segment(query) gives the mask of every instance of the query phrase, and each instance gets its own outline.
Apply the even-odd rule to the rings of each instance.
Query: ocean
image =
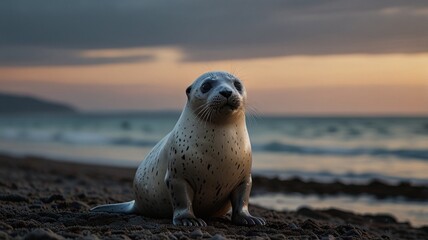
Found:
[[[376,179],[393,184],[405,181],[415,185],[428,185],[428,117],[309,117],[247,116],[247,123],[253,150],[253,174],[286,179],[294,177],[322,182],[366,183]],[[29,155],[77,162],[117,166],[136,167],[155,144],[172,129],[179,117],[178,112],[144,112],[140,113],[89,113],[45,115],[36,114],[30,115],[0,116],[0,153],[21,156]],[[286,209],[293,210],[304,205],[323,208],[338,206],[344,209],[370,213],[391,212],[400,220],[409,221],[416,225],[428,225],[428,202],[413,202],[396,199],[379,200],[364,196],[358,198],[345,196],[333,197],[306,196],[300,195],[268,194],[252,198],[253,203],[280,210]]]

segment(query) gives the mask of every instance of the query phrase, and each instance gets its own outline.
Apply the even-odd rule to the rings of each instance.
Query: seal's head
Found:
[[[242,83],[238,78],[227,72],[209,72],[202,75],[194,81],[194,83],[185,90],[188,97],[188,105],[195,114],[202,120],[210,122],[217,122],[239,116],[243,116],[245,111],[246,93],[245,89]]]

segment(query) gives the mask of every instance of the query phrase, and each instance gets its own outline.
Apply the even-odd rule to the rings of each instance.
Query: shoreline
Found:
[[[306,179],[296,176],[284,179],[278,176],[266,176],[257,172],[252,174],[253,184],[251,194],[252,196],[270,193],[284,193],[282,194],[297,193],[303,195],[316,195],[322,197],[348,196],[352,197],[367,196],[380,200],[389,199],[399,199],[402,201],[408,201],[423,202],[428,201],[428,184],[413,183],[409,181],[404,180],[393,183],[377,178],[373,178],[365,183],[349,183],[336,179],[325,182],[310,178]],[[124,178],[128,178],[131,182],[138,166],[132,167],[122,165],[104,164],[80,161],[75,161],[68,159],[57,159],[32,155],[11,155],[0,151],[0,158],[15,159],[31,159],[62,168],[69,165],[73,167],[86,166],[81,168],[84,172],[89,167],[93,169],[101,168],[111,174],[117,175],[119,174]]]
[[[361,239],[428,239],[428,226],[416,228],[407,223],[398,222],[394,217],[385,214],[365,215],[336,209],[318,210],[303,207],[296,211],[274,211],[251,205],[250,209],[254,215],[260,215],[268,220],[268,226],[246,227],[236,226],[223,219],[207,219],[209,226],[201,228],[189,227],[178,227],[171,224],[171,219],[152,219],[132,214],[127,215],[103,213],[89,213],[88,209],[98,204],[127,201],[132,199],[132,182],[135,169],[65,162],[32,157],[19,158],[0,155],[0,238],[22,238],[27,237],[60,239],[65,238],[86,238],[90,239],[121,238],[139,239],[143,238],[156,239],[185,239],[189,238],[220,239],[255,239],[259,238],[268,239],[305,238],[309,239],[336,238]],[[270,184],[262,184],[259,178],[255,177],[253,192],[258,195],[262,189],[274,188],[286,184],[311,192],[308,187],[315,183],[305,184],[292,179],[289,183],[271,181]]]

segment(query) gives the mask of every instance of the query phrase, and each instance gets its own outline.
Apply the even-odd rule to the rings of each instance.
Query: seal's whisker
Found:
[[[209,122],[211,123],[212,122],[212,118],[214,110],[213,111],[212,107],[209,113]]]
[[[209,106],[208,107],[209,103],[205,103],[203,104],[197,108],[197,111],[195,111],[197,116],[199,119],[198,118],[198,122],[199,124],[201,120],[204,120],[203,116],[205,113],[205,112]]]
[[[201,105],[195,109],[195,112],[198,111],[203,108],[209,104],[207,101],[206,103],[205,103]]]
[[[211,107],[209,110],[208,118],[207,121],[208,123],[212,123],[212,121],[213,113],[216,108],[215,107]]]
[[[257,122],[259,118],[260,120],[260,115],[259,115],[257,110],[254,106],[248,105],[246,107],[247,109],[246,114],[248,118],[249,122],[249,125],[257,125]]]
[[[206,111],[206,107],[204,107],[198,114],[198,119],[199,117],[200,121],[204,121],[204,116]]]
[[[209,124],[211,121],[211,117],[212,109],[213,109],[211,106],[209,109],[208,107],[207,116],[206,114],[205,128],[206,128],[208,122]]]
[[[210,109],[210,106],[208,105],[206,106],[205,106],[203,110],[202,117],[201,117],[204,122],[205,126],[203,127],[206,127],[206,123],[208,119],[207,117]]]
[[[202,111],[208,104],[209,103],[205,103],[201,105],[196,108],[194,112],[195,112],[198,117],[199,115]]]

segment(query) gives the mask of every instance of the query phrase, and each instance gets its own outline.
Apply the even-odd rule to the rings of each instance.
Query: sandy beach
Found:
[[[227,219],[207,219],[208,227],[199,228],[191,227],[179,227],[172,225],[171,219],[152,219],[136,215],[127,215],[103,213],[91,213],[87,210],[98,204],[132,200],[132,192],[131,183],[135,169],[85,165],[55,161],[31,157],[19,158],[0,155],[0,239],[428,239],[428,227],[413,228],[409,223],[398,222],[392,215],[364,215],[335,209],[321,210],[302,208],[294,212],[281,212],[269,210],[256,206],[251,206],[252,213],[266,218],[268,223],[266,226],[246,227],[232,225]],[[255,193],[272,186],[279,183],[271,182],[265,183],[257,178],[254,185]]]

